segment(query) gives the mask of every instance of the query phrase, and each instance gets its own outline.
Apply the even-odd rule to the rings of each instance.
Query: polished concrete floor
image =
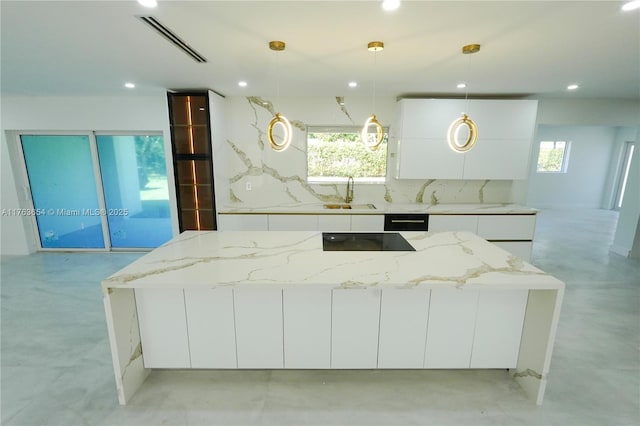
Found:
[[[543,211],[539,216],[532,263],[566,282],[567,287],[544,405],[537,408],[503,370],[473,371],[155,371],[127,406],[119,406],[117,402],[99,281],[137,258],[141,254],[41,253],[27,257],[2,257],[1,308],[1,425],[257,425],[640,425],[640,262],[609,253],[617,218],[615,211],[594,210],[590,211]]]

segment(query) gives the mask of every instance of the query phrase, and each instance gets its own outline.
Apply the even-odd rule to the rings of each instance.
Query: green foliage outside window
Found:
[[[540,143],[540,148],[537,165],[537,172],[564,172],[563,163],[566,150],[566,142],[562,141],[544,141]]]
[[[386,174],[387,150],[387,135],[377,151],[368,151],[360,140],[359,132],[309,132],[307,140],[308,178],[318,177],[325,178],[329,177],[344,178],[351,176],[355,178],[384,178]]]

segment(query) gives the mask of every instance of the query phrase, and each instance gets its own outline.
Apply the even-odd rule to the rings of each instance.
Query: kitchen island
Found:
[[[194,232],[189,230],[103,281],[104,301],[118,395],[121,405],[129,400],[154,368],[187,369],[327,369],[449,369],[506,368],[536,404],[542,404],[565,284],[470,232],[404,232],[400,233],[416,251],[323,251],[322,232]]]

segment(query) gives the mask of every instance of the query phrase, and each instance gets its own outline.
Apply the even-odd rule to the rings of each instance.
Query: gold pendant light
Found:
[[[269,145],[273,150],[278,152],[286,150],[290,144],[292,139],[292,128],[290,122],[285,116],[278,112],[269,123],[267,129],[267,137]],[[269,48],[274,51],[284,51],[286,46],[285,42],[281,41],[271,41],[269,44]],[[282,142],[278,143],[275,139],[273,133],[274,128],[279,125],[283,128],[284,134]],[[279,100],[279,81],[277,81],[277,97]],[[278,73],[278,69],[276,69],[276,73]]]
[[[370,151],[376,151],[381,144],[384,138],[384,129],[377,119],[377,118],[374,112],[367,119],[361,131],[361,139],[366,148]],[[373,41],[368,44],[367,49],[375,54],[384,49],[384,43],[380,41]],[[375,129],[375,140],[370,141],[369,129],[372,125]],[[373,92],[373,109],[375,112],[375,98],[376,80],[374,75]],[[375,69],[375,55],[374,57],[374,73]]]
[[[476,142],[478,134],[478,130],[474,121],[468,117],[467,113],[462,113],[462,117],[453,121],[449,127],[447,137],[448,144],[453,151],[461,153],[467,152],[473,148]],[[480,49],[480,44],[471,44],[463,46],[462,51],[463,54],[470,54],[477,53]],[[460,132],[463,127],[467,127],[467,139],[462,143],[459,139]],[[468,89],[465,98],[467,102],[466,108],[468,111]]]

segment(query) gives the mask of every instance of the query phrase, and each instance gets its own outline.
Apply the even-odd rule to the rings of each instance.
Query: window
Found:
[[[360,139],[360,128],[354,127],[309,127],[307,135],[307,181],[328,182],[343,181],[350,176],[356,181],[365,182],[384,182],[386,177],[388,132],[385,127],[385,137],[378,150],[371,152],[366,149]]]
[[[540,146],[537,164],[537,172],[544,173],[566,173],[568,160],[569,142],[563,141],[541,141]]]

